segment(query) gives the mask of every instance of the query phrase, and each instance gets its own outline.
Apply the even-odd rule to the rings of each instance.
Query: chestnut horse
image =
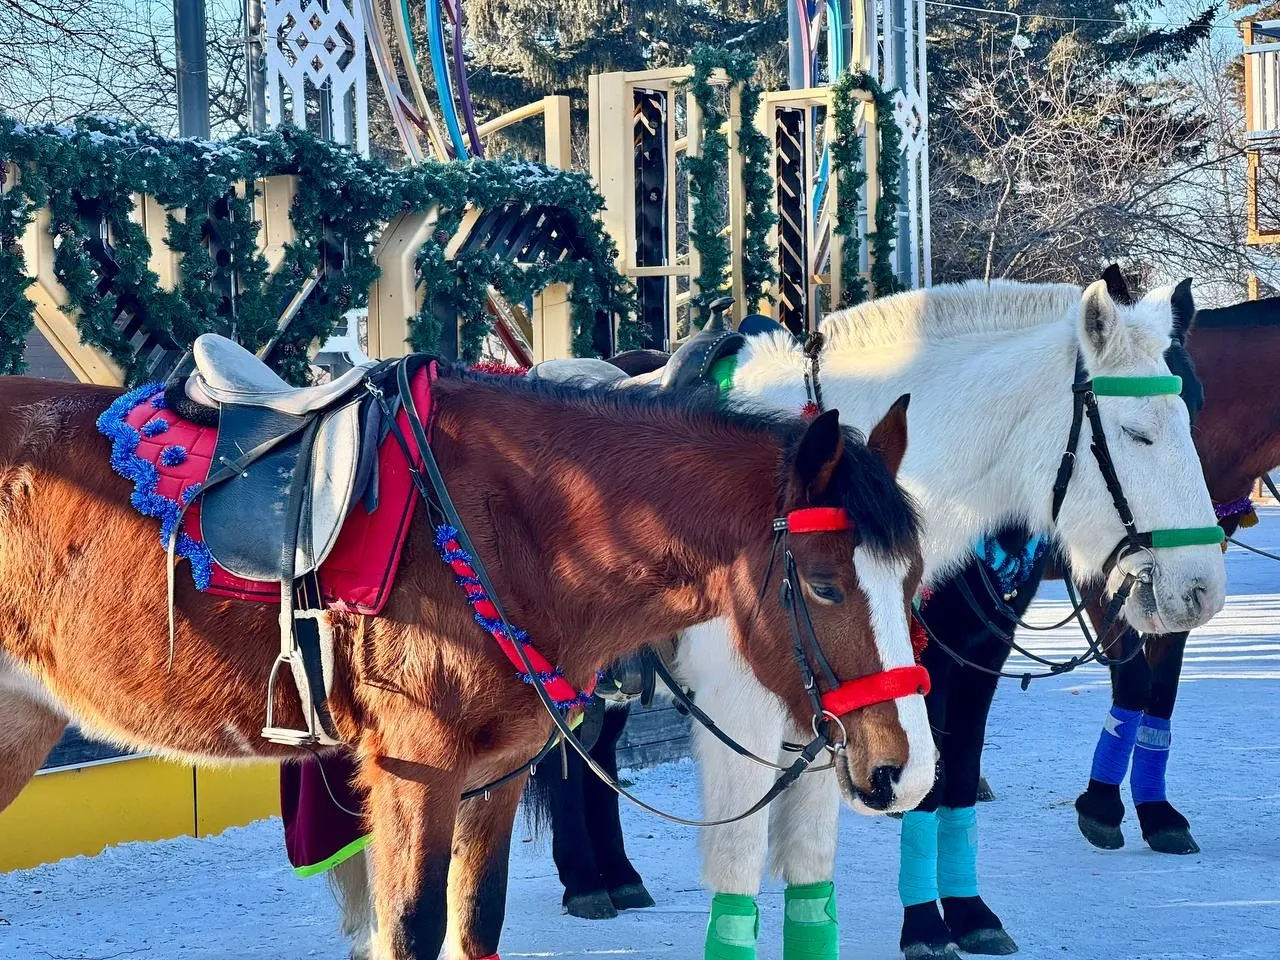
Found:
[[[785,537],[800,605],[842,691],[855,679],[911,665],[907,615],[921,567],[915,514],[893,479],[906,447],[905,403],[896,404],[864,442],[831,414],[812,420],[724,413],[711,397],[669,398],[644,390],[591,390],[445,371],[433,386],[433,450],[458,511],[509,615],[579,690],[607,663],[651,640],[721,615],[737,624],[741,656],[802,724],[811,722],[814,695],[797,670],[792,624],[780,598],[776,518],[816,506],[845,519],[840,530]],[[263,741],[264,691],[278,647],[277,613],[268,607],[210,597],[177,578],[175,653],[171,664],[164,588],[166,560],[154,524],[129,507],[128,485],[116,475],[94,420],[119,394],[108,388],[4,377],[0,388],[0,807],[12,800],[69,719],[97,738],[202,765],[300,757],[301,751]],[[458,959],[494,956],[505,893],[508,847],[523,777],[495,791],[488,802],[460,803],[462,793],[528,760],[546,740],[551,725],[531,687],[518,682],[498,646],[478,627],[451,570],[437,557],[426,510],[416,510],[392,597],[378,618],[334,613],[335,678],[329,704],[336,730],[359,756],[359,782],[369,793],[378,960],[435,960],[444,942]],[[869,805],[888,803],[877,784],[934,745],[903,730],[894,701],[834,712],[847,732],[846,773]],[[273,707],[282,724],[302,722],[296,696],[281,683]]]

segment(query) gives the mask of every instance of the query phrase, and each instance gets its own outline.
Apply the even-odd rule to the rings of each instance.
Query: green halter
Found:
[[[1178,396],[1182,389],[1182,379],[1174,375],[1140,376],[1101,376],[1090,379],[1082,359],[1079,355],[1073,391],[1075,397],[1073,419],[1067,447],[1054,488],[1052,516],[1056,522],[1074,466],[1081,428],[1087,415],[1093,437],[1091,447],[1126,534],[1103,565],[1106,574],[1125,556],[1143,549],[1149,549],[1222,544],[1225,534],[1218,525],[1209,526],[1138,531],[1114,467],[1097,404],[1097,396],[1125,397]]]

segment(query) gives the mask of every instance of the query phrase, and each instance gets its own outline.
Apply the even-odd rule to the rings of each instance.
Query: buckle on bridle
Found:
[[[815,737],[825,736],[818,729],[819,723],[830,723],[840,730],[840,739],[835,741],[827,735],[826,749],[833,753],[845,749],[848,742],[847,731],[839,717],[824,708],[820,714],[815,714],[811,720],[811,726]]]

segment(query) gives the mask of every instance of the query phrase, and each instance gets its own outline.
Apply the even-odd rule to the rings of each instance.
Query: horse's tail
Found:
[[[526,827],[532,834],[535,840],[539,840],[550,831],[552,819],[553,792],[562,788],[560,755],[558,750],[547,757],[527,780],[522,799]]]

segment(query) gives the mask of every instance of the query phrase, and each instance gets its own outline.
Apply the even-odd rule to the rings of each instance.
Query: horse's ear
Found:
[[[1104,280],[1097,280],[1084,291],[1080,316],[1082,339],[1090,345],[1097,356],[1103,355],[1116,334],[1119,322],[1115,304],[1108,291]]]
[[[1170,302],[1173,321],[1171,336],[1175,342],[1185,345],[1186,339],[1194,323],[1196,314],[1196,308],[1192,292],[1192,278],[1185,278],[1174,287]]]
[[[817,417],[809,424],[800,442],[796,455],[794,468],[798,481],[811,500],[821,497],[827,489],[843,456],[845,439],[837,410],[828,410]]]
[[[907,411],[911,394],[904,394],[896,400],[884,417],[879,421],[870,433],[867,443],[868,448],[879,455],[892,475],[896,477],[907,448]]]
[[[1105,283],[1108,293],[1115,302],[1122,305],[1132,305],[1135,301],[1120,266],[1115,262],[1107,266],[1102,275],[1102,279]]]

